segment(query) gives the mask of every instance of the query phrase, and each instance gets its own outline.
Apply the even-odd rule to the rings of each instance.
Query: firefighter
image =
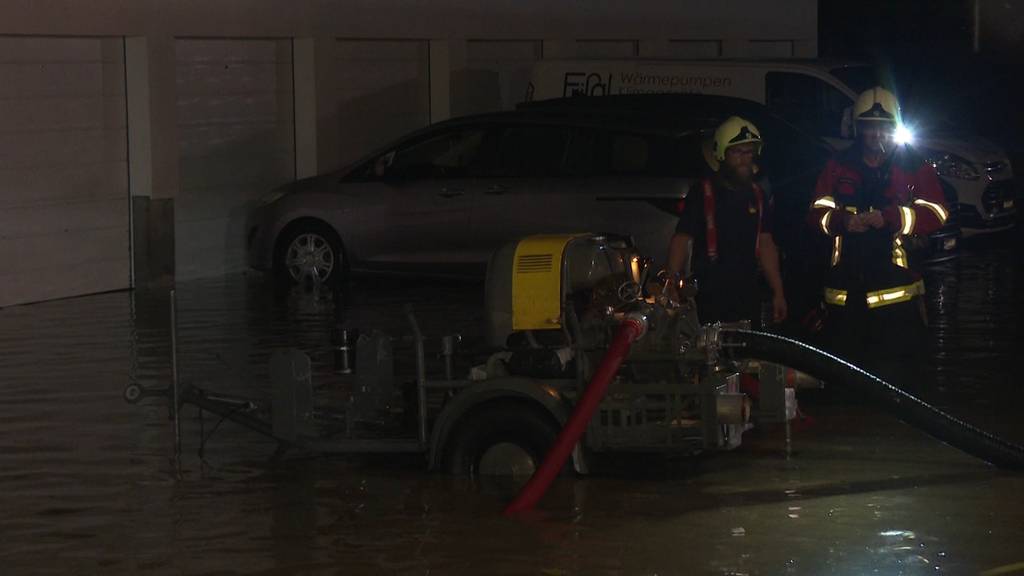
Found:
[[[811,225],[828,238],[832,253],[823,296],[827,311],[824,335],[828,349],[886,379],[906,381],[920,359],[926,337],[923,301],[924,287],[921,277],[908,268],[905,246],[910,235],[926,236],[944,225],[949,212],[934,168],[907,144],[897,145],[895,135],[902,122],[899,104],[894,94],[880,86],[861,93],[852,108],[856,143],[830,160],[818,179],[810,216]]]
[[[670,243],[668,267],[670,298],[678,299],[678,282],[690,268],[699,281],[697,296],[698,316],[703,323],[750,320],[756,325],[760,318],[760,296],[758,286],[758,264],[763,270],[772,294],[772,318],[777,323],[787,317],[787,306],[780,273],[778,250],[773,240],[771,226],[771,200],[754,180],[757,159],[763,144],[759,130],[748,120],[732,116],[716,129],[708,160],[714,175],[697,182],[691,187],[682,204],[677,229]]]

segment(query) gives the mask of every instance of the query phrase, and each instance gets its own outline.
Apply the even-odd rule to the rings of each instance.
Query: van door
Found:
[[[672,160],[663,157],[670,151],[659,143],[667,138],[587,127],[524,125],[509,125],[501,130],[494,169],[488,171],[472,216],[474,234],[482,249],[490,249],[526,235],[545,233],[605,232],[633,236],[642,252],[661,260],[678,219],[673,209],[684,194],[689,181],[658,168]]]
[[[775,113],[808,133],[823,138],[838,149],[849,145],[850,140],[843,138],[842,127],[844,110],[853,104],[852,99],[834,86],[819,78],[803,73],[778,71],[765,74],[766,105]]]
[[[580,206],[585,207],[589,230],[614,233],[631,237],[641,254],[654,259],[657,268],[666,265],[668,245],[678,222],[678,209],[692,183],[705,169],[701,152],[699,135],[678,138],[659,135],[603,130],[595,134],[594,169],[591,176],[580,180],[579,194]]]
[[[483,161],[489,127],[485,125],[465,125],[454,127],[442,127],[400,144],[396,148],[369,162],[343,183],[339,209],[344,228],[341,232],[349,250],[356,254],[369,267],[397,267],[475,262],[473,250],[474,244],[469,228],[469,214],[478,184],[474,168]]]

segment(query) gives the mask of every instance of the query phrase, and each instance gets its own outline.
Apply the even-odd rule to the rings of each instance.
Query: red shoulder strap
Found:
[[[754,182],[753,189],[757,206],[757,235],[755,241],[755,254],[760,257],[760,236],[762,232],[763,209],[764,195],[762,189]]]
[[[717,228],[715,221],[715,199],[712,184],[708,178],[702,181],[704,205],[704,214],[706,226],[706,241],[708,257],[712,262],[718,259]],[[755,183],[753,187],[757,208],[757,234],[755,240],[755,254],[760,256],[760,236],[762,232],[762,223],[764,211],[764,194],[761,188]]]
[[[703,194],[704,214],[706,226],[706,243],[708,256],[711,261],[716,261],[718,256],[717,235],[717,229],[715,221],[715,202],[712,184],[709,179],[702,180]]]

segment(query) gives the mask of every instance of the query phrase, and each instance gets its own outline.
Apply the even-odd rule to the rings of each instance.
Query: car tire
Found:
[[[342,286],[348,275],[348,264],[341,239],[329,225],[318,221],[304,221],[287,228],[276,245],[274,260],[274,276],[280,283],[288,285],[312,282],[332,287]]]
[[[557,437],[559,430],[555,420],[540,408],[523,402],[503,402],[482,407],[467,415],[451,434],[444,453],[443,468],[448,474],[459,476],[504,476],[524,480],[528,479],[539,466]],[[567,474],[572,467],[565,465],[561,474]]]

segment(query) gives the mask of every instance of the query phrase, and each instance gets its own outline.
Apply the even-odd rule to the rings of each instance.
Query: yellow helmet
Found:
[[[714,134],[710,150],[705,149],[705,157],[712,169],[717,171],[725,157],[726,151],[729,147],[741,144],[756,143],[756,154],[760,154],[763,144],[759,130],[752,122],[737,116],[731,116],[718,126]]]
[[[726,149],[732,146],[748,143],[756,143],[758,154],[761,150],[762,140],[759,131],[753,123],[738,116],[732,116],[725,120],[716,130],[714,136],[714,148],[715,158],[720,162],[725,159]]]
[[[894,94],[888,90],[879,86],[861,92],[854,103],[853,114],[855,121],[881,121],[899,123],[901,111],[898,101]]]

